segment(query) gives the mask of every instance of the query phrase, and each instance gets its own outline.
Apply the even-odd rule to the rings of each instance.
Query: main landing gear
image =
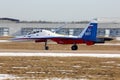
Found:
[[[71,50],[77,50],[78,48],[78,47],[75,43],[71,48]]]
[[[45,42],[45,50],[49,50],[49,47],[47,45],[47,39]]]
[[[78,47],[75,43],[73,46],[72,44],[71,50],[77,50],[78,48]],[[47,45],[47,41],[46,39],[45,44],[44,46],[45,50],[49,50],[49,47]]]

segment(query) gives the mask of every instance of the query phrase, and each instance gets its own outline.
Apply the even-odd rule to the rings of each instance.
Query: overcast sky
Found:
[[[0,17],[5,17],[16,18],[22,20],[37,20],[54,21],[74,21],[89,20],[93,18],[104,17],[120,17],[120,0],[0,0]]]

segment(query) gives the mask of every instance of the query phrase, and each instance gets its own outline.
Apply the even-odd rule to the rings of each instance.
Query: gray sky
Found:
[[[0,17],[7,17],[16,18],[22,20],[37,20],[54,21],[74,21],[89,20],[93,18],[104,17],[120,17],[120,0],[0,0]]]

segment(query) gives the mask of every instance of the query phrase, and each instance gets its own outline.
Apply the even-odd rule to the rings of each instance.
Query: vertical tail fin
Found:
[[[96,41],[97,31],[97,27],[98,23],[97,25],[97,20],[92,20],[86,28],[81,32],[80,37],[85,40]]]

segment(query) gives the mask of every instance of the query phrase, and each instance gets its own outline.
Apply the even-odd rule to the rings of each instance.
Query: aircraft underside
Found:
[[[58,38],[52,38],[54,39],[50,39],[58,44],[74,44],[71,46],[71,50],[77,50],[78,48],[77,44],[81,44],[92,45],[95,43],[91,41],[85,41],[81,39],[64,39],[60,38],[62,39]],[[38,39],[40,40],[35,40],[35,42],[45,42],[45,46],[44,44],[45,47],[45,50],[49,50],[49,47],[47,45],[47,39]]]

